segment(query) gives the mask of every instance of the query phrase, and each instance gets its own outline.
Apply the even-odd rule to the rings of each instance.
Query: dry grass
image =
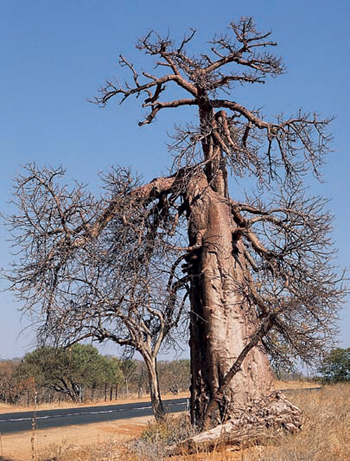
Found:
[[[337,385],[326,387],[319,391],[305,391],[301,390],[289,395],[289,399],[303,410],[305,420],[303,430],[293,436],[281,433],[266,445],[257,446],[238,451],[227,447],[214,453],[203,453],[195,455],[172,457],[168,461],[193,460],[211,460],[220,461],[229,460],[264,461],[350,461],[350,385]],[[143,452],[134,449],[135,445],[129,446],[129,459],[133,461],[160,460],[165,458],[161,456],[164,452],[164,445],[169,437],[169,429],[162,429],[166,436],[150,439],[149,444],[145,435],[138,443]],[[155,424],[153,432],[157,432]],[[173,420],[171,426],[175,426]]]
[[[168,415],[164,421],[160,423],[150,423],[139,439],[134,441],[128,445],[126,452],[129,454],[129,459],[133,461],[139,461],[137,460],[147,461],[160,460],[165,459],[167,447],[172,446],[196,434],[196,431],[190,423],[190,418],[188,414],[181,414],[176,416],[172,415]]]
[[[190,460],[205,461],[224,461],[228,460],[263,461],[350,461],[350,385],[336,385],[327,387],[319,391],[296,391],[288,395],[289,399],[303,410],[305,421],[303,430],[294,435],[279,434],[265,445],[255,446],[240,451],[226,447],[213,453],[201,453],[196,455],[171,457],[167,461],[186,461]],[[141,436],[130,443],[120,442],[114,437],[109,442],[103,441],[87,445],[83,449],[73,444],[64,443],[49,446],[43,451],[35,453],[35,461],[112,461],[116,460],[129,461],[160,461],[165,459],[165,447],[192,435],[193,431],[186,415],[168,417],[164,424],[149,424]]]
[[[319,391],[306,392],[300,391],[290,395],[290,400],[302,409],[305,417],[303,431],[293,436],[282,435],[277,438],[274,443],[259,450],[253,455],[241,458],[250,461],[262,460],[267,461],[308,461],[312,460],[323,461],[350,460],[350,385],[337,385],[326,387]]]
[[[120,444],[116,441],[112,441],[108,442],[91,444],[82,449],[77,447],[73,444],[69,445],[64,444],[59,446],[54,444],[43,451],[35,458],[35,461],[109,461],[115,461],[123,459],[122,454],[119,450]]]

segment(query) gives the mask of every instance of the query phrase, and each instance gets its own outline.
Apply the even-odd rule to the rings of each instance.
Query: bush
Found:
[[[166,455],[166,448],[176,444],[196,434],[197,432],[195,428],[191,425],[189,414],[182,414],[177,416],[169,415],[161,422],[155,422],[149,423],[147,429],[144,431],[139,439],[129,444],[128,449],[131,456],[133,455],[135,460],[151,461],[164,459]]]
[[[321,380],[326,383],[350,382],[350,348],[345,349],[339,348],[331,350],[329,354],[324,358],[321,366],[318,371],[321,375]]]

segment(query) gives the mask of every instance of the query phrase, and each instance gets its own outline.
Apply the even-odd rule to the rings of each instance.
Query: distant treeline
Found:
[[[79,403],[106,400],[115,400],[132,396],[142,397],[149,392],[147,370],[142,361],[101,355],[97,349],[90,345],[77,344],[67,349],[60,349],[49,347],[39,348],[19,359],[0,361],[0,403],[29,406],[34,404],[51,403],[69,401]],[[158,361],[158,368],[162,395],[169,393],[176,394],[189,390],[190,380],[190,360]]]
[[[50,403],[72,401],[77,403],[123,399],[133,396],[142,397],[149,394],[147,370],[143,361],[130,359],[123,359],[113,356],[101,355],[97,349],[90,345],[77,344],[67,349],[47,347],[39,348],[27,354],[21,359],[8,360],[0,361],[0,403],[29,406],[35,404]],[[157,365],[160,384],[160,391],[162,395],[171,393],[175,395],[181,392],[188,391],[190,384],[190,361],[186,359],[169,361],[159,361]],[[335,348],[324,359],[318,371],[320,375],[313,378],[324,383],[350,382],[350,349]],[[285,380],[301,380],[305,377],[299,372],[288,373],[280,370],[275,371],[275,378]]]

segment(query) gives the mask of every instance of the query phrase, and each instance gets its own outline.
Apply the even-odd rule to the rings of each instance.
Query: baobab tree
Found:
[[[318,177],[331,139],[327,130],[331,120],[300,112],[286,118],[281,115],[269,122],[258,110],[250,109],[236,101],[237,85],[264,83],[269,76],[276,77],[285,71],[282,60],[269,51],[276,45],[270,38],[271,33],[260,33],[251,18],[242,18],[238,23],[232,22],[226,34],[214,36],[207,52],[194,56],[189,51],[196,31],[191,31],[178,45],[171,39],[151,32],[139,40],[136,47],[153,61],[153,73],[140,71],[121,54],[120,64],[132,77],[123,85],[111,80],[102,87],[94,103],[104,106],[115,99],[122,103],[133,97],[139,98],[146,113],[139,126],[151,124],[166,109],[194,108],[199,125],[190,124],[177,128],[171,146],[174,161],[169,176],[159,177],[147,184],[116,189],[109,202],[87,217],[80,216],[74,229],[65,229],[66,215],[61,217],[62,225],[57,228],[55,248],[60,247],[74,259],[75,253],[96,245],[107,231],[109,241],[117,242],[122,229],[134,229],[130,245],[139,245],[131,258],[134,264],[140,252],[151,252],[140,260],[146,268],[151,254],[159,264],[167,252],[175,252],[167,276],[172,277],[171,304],[180,292],[189,293],[190,314],[191,386],[191,408],[192,422],[202,428],[231,420],[258,402],[260,410],[273,390],[269,358],[280,362],[299,357],[309,364],[325,348],[333,333],[334,322],[343,291],[332,263],[331,216],[325,209],[326,201],[318,197],[308,197],[303,182],[310,171]],[[229,179],[242,180],[248,176],[256,179],[256,185],[244,199],[238,197]],[[18,274],[12,280],[22,296],[26,287]],[[289,414],[290,427],[300,425],[299,412]],[[106,260],[107,274],[111,259],[120,252],[120,248]],[[128,203],[129,217],[123,213],[124,203]],[[63,259],[57,272],[64,270],[66,263]],[[133,267],[131,271],[139,278],[138,270]],[[179,91],[184,97],[172,99]],[[122,284],[127,286],[129,280],[121,278]],[[175,234],[178,244],[171,241]]]

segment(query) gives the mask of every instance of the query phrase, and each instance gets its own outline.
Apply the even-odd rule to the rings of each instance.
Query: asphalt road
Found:
[[[44,429],[60,427],[118,420],[144,416],[150,416],[153,414],[150,402],[142,402],[138,403],[122,404],[117,405],[88,407],[81,407],[68,409],[48,410],[37,411],[34,418],[34,411],[0,414],[0,435],[32,430],[33,418],[35,420],[35,429]],[[169,413],[184,411],[188,403],[186,398],[166,400],[162,402]]]
[[[38,429],[44,429],[61,427],[73,425],[91,424],[92,423],[112,421],[120,419],[126,419],[144,416],[150,416],[153,414],[150,402],[135,402],[135,403],[104,406],[86,407],[80,407],[68,409],[48,410],[37,411],[35,417],[35,427]],[[18,412],[14,413],[0,414],[0,435],[27,431],[31,430],[34,416],[34,411],[28,412]],[[172,413],[183,411],[187,408],[188,399],[184,398],[179,399],[172,399],[163,401],[165,407],[167,412]],[[287,389],[280,391],[287,393],[318,391],[322,387],[309,388]]]

